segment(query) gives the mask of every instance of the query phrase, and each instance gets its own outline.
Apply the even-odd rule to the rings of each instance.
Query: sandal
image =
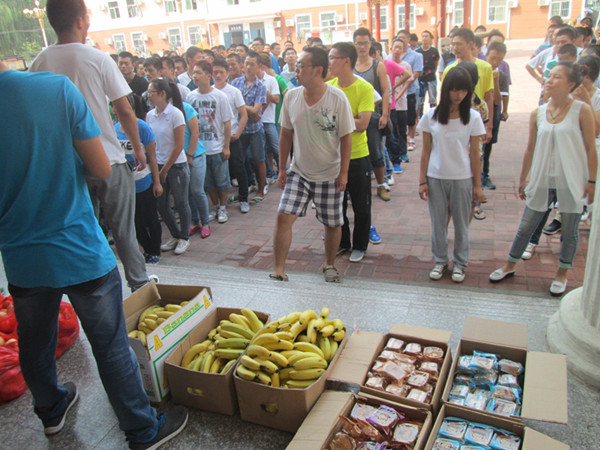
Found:
[[[282,275],[271,273],[273,274],[269,274],[269,277],[271,280],[280,281],[286,282],[289,281],[288,276],[286,275]]]
[[[338,270],[333,266],[332,265],[323,267],[323,271],[324,277],[326,282],[332,282],[339,283],[341,280]]]
[[[478,207],[474,209],[474,218],[478,220],[482,220],[486,219],[487,216],[486,215],[482,208]]]
[[[254,196],[250,201],[251,204],[257,204],[263,201],[264,199],[264,197],[258,196]]]

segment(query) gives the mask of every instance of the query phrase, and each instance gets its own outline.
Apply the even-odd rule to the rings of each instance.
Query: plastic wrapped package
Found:
[[[371,377],[367,378],[367,380],[365,384],[366,386],[374,389],[383,390],[385,389],[387,383],[385,379],[381,377],[379,377],[373,376],[375,377]]]
[[[414,343],[408,343],[404,349],[403,353],[405,354],[414,355],[421,355],[422,353],[422,348],[421,344],[412,342]]]
[[[402,353],[397,353],[395,357],[395,361],[404,363],[412,365],[415,365],[418,360],[419,359],[415,356]]]
[[[461,445],[461,450],[488,450],[491,448],[487,446],[472,445],[468,444],[466,445]]]
[[[454,384],[450,392],[450,396],[458,398],[466,398],[466,397],[469,392],[469,387],[464,385],[456,384]]]
[[[363,434],[361,429],[358,425],[358,422],[350,419],[346,417],[340,415],[339,418],[341,422],[343,432],[358,440],[363,440]]]
[[[387,361],[395,361],[397,353],[394,351],[388,350],[384,350],[378,355],[377,359],[384,362]]]
[[[405,362],[397,360],[395,363],[396,365],[404,370],[409,374],[410,374],[416,370],[416,366],[413,363]]]
[[[385,450],[387,447],[386,443],[378,443],[370,441],[360,442],[356,447],[356,450]]]
[[[472,356],[470,355],[461,355],[458,360],[457,366],[459,371],[461,371],[467,373],[473,373],[472,369],[470,368],[472,360]]]
[[[351,412],[350,417],[355,420],[365,420],[373,414],[377,409],[377,408],[367,404],[356,402]]]
[[[376,360],[373,365],[371,369],[371,371],[376,372],[379,370],[380,370],[384,363],[384,361],[378,360]]]
[[[519,450],[521,445],[521,438],[511,433],[501,430],[497,430],[490,444],[490,447],[495,450]]]
[[[491,399],[486,409],[487,413],[488,412],[505,416],[519,416],[519,406],[513,402],[495,398]]]
[[[426,385],[429,381],[431,377],[429,373],[420,371],[415,371],[408,377],[407,384],[408,384],[414,387],[421,388]]]
[[[458,442],[454,440],[444,438],[440,438],[438,437],[434,443],[432,449],[433,450],[460,450],[461,446],[460,442]]]
[[[382,405],[374,411],[372,415],[367,418],[367,422],[374,426],[379,430],[386,436],[391,436],[393,429],[404,416],[400,416],[397,411],[389,407]]]
[[[391,337],[390,337],[387,342],[385,346],[386,351],[387,350],[391,350],[396,352],[400,352],[402,349],[405,343],[403,340]]]
[[[378,429],[366,421],[358,420],[357,424],[360,429],[362,434],[366,439],[370,439],[378,442],[382,442],[385,440],[384,437]]]
[[[498,385],[505,386],[516,389],[520,388],[517,377],[514,375],[506,373],[503,373],[499,375],[497,382]]]
[[[420,371],[427,372],[431,374],[437,378],[439,374],[439,367],[438,363],[429,361],[425,361],[420,365],[419,369]]]
[[[501,359],[498,363],[498,367],[500,371],[506,373],[511,374],[515,376],[519,376],[524,372],[524,368],[521,363],[506,359]]]
[[[452,397],[450,396],[448,400],[448,403],[464,406],[465,402],[465,400],[464,398]]]
[[[329,444],[328,449],[331,450],[352,450],[356,449],[356,440],[351,437],[351,436],[347,434],[342,432],[338,432]]]
[[[447,418],[443,420],[443,421],[439,431],[438,436],[458,441],[463,442],[469,423],[465,420],[454,418]]]
[[[475,409],[480,410],[485,410],[486,406],[488,402],[488,397],[479,393],[469,393],[465,398],[464,406]]]
[[[417,439],[421,428],[419,424],[411,422],[403,422],[398,424],[394,430],[392,440],[392,444],[402,444],[408,446],[413,446]]]
[[[497,369],[497,357],[492,354],[474,351],[468,369],[475,373],[479,373],[483,372],[488,373],[495,373]]]
[[[470,423],[465,434],[465,441],[467,444],[483,446],[488,447],[493,437],[495,429],[493,427],[480,424]]]
[[[521,403],[521,397],[520,390],[499,385],[495,385],[491,390],[491,398],[501,399],[519,404]]]
[[[496,384],[498,376],[497,372],[485,372],[481,373],[478,373],[473,376],[471,382],[472,386],[484,387],[490,389]]]
[[[454,380],[454,384],[458,384],[470,386],[473,376],[471,374],[461,373],[457,373]]]
[[[388,385],[385,389],[385,391],[391,393],[389,394],[395,395],[399,397],[404,398],[407,396],[411,389],[412,388],[408,385],[404,384],[405,385],[397,385],[393,383]]]
[[[436,362],[439,363],[443,362],[444,356],[444,351],[442,348],[434,346],[428,346],[423,349],[423,359],[426,361]]]
[[[427,393],[430,396],[434,395],[433,394],[434,388],[433,384],[429,383],[428,383],[421,387],[420,389]]]
[[[419,402],[426,403],[429,401],[429,397],[430,397],[428,393],[422,390],[416,388],[412,388],[406,397],[408,399],[414,400]]]
[[[380,370],[377,370],[378,374],[382,375],[392,380],[397,381],[406,379],[410,374],[400,366],[393,362],[389,361],[384,363]]]

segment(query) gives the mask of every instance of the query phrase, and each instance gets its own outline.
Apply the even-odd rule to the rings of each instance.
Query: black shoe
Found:
[[[64,426],[66,416],[70,409],[75,404],[78,399],[78,392],[75,384],[71,382],[68,382],[63,385],[67,390],[67,399],[68,403],[66,408],[64,412],[60,416],[50,420],[43,423],[44,427],[44,433],[47,435],[52,435],[56,434],[62,430]]]
[[[142,449],[147,450],[156,449],[166,442],[178,435],[187,424],[188,416],[187,410],[184,406],[178,405],[171,409],[168,413],[159,415],[158,430],[155,435],[150,441],[143,443],[137,443],[129,442],[129,449]]]
[[[482,183],[483,187],[490,190],[494,190],[496,189],[496,185],[492,182],[489,176],[485,176]]]
[[[554,219],[550,224],[543,229],[543,233],[547,235],[553,235],[561,231],[562,223],[556,219]]]

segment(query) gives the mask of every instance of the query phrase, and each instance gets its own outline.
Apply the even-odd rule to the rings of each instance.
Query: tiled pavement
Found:
[[[496,286],[488,282],[488,273],[501,266],[506,257],[520,220],[524,205],[516,196],[522,157],[527,141],[529,112],[536,107],[539,89],[536,83],[526,72],[524,67],[533,46],[531,41],[512,41],[509,46],[512,81],[509,120],[501,125],[499,141],[493,148],[490,173],[498,189],[485,191],[488,201],[483,207],[487,217],[484,221],[473,220],[470,230],[471,252],[464,287],[494,289],[546,294],[557,267],[561,236],[543,237],[532,260],[519,265],[516,276]],[[382,238],[382,244],[369,246],[365,259],[359,263],[349,263],[347,254],[337,258],[336,265],[343,275],[385,279],[430,284],[428,273],[433,264],[431,255],[430,222],[427,204],[419,199],[417,191],[419,165],[421,153],[419,144],[416,151],[409,153],[410,163],[403,165],[404,173],[395,176],[396,183],[391,190],[392,200],[386,203],[378,198],[374,186],[372,212],[373,222]],[[229,221],[225,224],[212,223],[212,236],[205,240],[193,235],[189,251],[180,257],[170,252],[163,255],[162,263],[184,266],[186,261],[191,260],[254,268],[264,270],[265,278],[272,267],[272,238],[278,202],[282,191],[273,184],[265,201],[251,209],[250,213],[242,216],[236,203],[229,206]],[[309,209],[306,217],[298,219],[293,230],[293,241],[287,261],[287,270],[292,278],[295,272],[319,272],[324,256],[321,224],[315,219],[314,210]],[[582,285],[590,224],[583,224],[580,234],[580,247],[572,270],[569,276],[569,289]],[[448,275],[435,284],[454,285]],[[452,248],[453,231],[450,225],[450,252]],[[163,236],[168,236],[166,229]]]

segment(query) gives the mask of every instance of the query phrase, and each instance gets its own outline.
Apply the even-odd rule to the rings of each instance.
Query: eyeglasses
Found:
[[[295,65],[295,67],[299,70],[300,70],[306,67],[314,67],[314,65],[309,64],[305,64],[301,62],[297,62]]]
[[[328,58],[330,61],[338,59],[344,59],[347,57],[339,56],[329,56]]]
[[[147,92],[150,93],[157,93],[158,91],[150,89],[148,89]]]

